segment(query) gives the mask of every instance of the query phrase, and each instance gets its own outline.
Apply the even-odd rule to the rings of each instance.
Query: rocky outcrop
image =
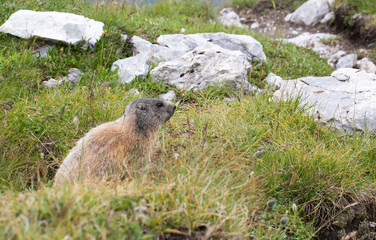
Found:
[[[254,62],[265,61],[266,57],[261,44],[250,36],[221,33],[201,33],[185,35],[181,34],[162,35],[157,40],[157,44],[153,44],[137,36],[132,37],[131,42],[133,44],[135,56],[113,62],[112,71],[117,70],[121,83],[127,83],[131,81],[136,77],[143,77],[147,75],[153,65],[158,66],[152,71],[151,76],[158,81],[162,80],[167,83],[183,90],[199,89],[218,83],[232,83],[236,89],[243,88],[249,89],[248,81],[244,81],[251,66],[249,62]],[[218,71],[215,75],[214,69]]]
[[[224,84],[233,86],[235,90],[245,89],[250,91],[251,88],[246,76],[249,71],[251,66],[247,59],[246,55],[238,51],[230,51],[216,45],[208,45],[206,46],[198,47],[175,60],[161,63],[150,72],[151,78],[158,80],[163,80],[165,84],[174,86],[179,89],[188,91],[189,90],[197,90],[218,84],[224,85]]]
[[[269,74],[265,80],[271,85],[279,89],[274,94],[274,99],[282,99],[288,97],[301,97],[301,104],[306,104],[313,106],[309,111],[319,120],[333,126],[342,131],[348,132],[359,131],[370,131],[376,134],[376,74],[369,73],[351,68],[341,68],[332,73],[331,76],[321,77],[305,77],[294,80],[285,80],[273,74]]]
[[[40,12],[28,10],[19,10],[10,16],[10,17],[0,28],[0,32],[2,32],[14,35],[18,37],[25,38],[37,37],[54,41],[59,41],[71,44],[77,44],[81,42],[92,44],[94,45],[100,38],[104,32],[103,29],[104,23],[87,18],[83,16],[70,13],[52,12]]]

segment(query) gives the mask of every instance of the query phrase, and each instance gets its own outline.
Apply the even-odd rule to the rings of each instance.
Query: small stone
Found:
[[[330,24],[335,18],[335,14],[332,10],[331,12],[327,13],[320,21],[321,24]]]
[[[175,100],[176,96],[176,95],[175,91],[171,90],[167,92],[168,93],[162,94],[160,96],[160,98],[165,99],[163,100],[170,101]]]
[[[252,29],[259,28],[260,24],[256,22],[254,23],[252,23],[250,27]]]
[[[236,100],[236,98],[230,97],[232,98],[228,97],[226,97],[222,100],[226,102],[231,102]]]
[[[139,93],[138,89],[130,89],[128,92],[128,94],[136,96],[140,96],[140,91]]]
[[[46,45],[48,46],[44,46],[37,49],[33,51],[33,54],[37,54],[40,57],[46,57],[48,55],[48,51],[53,48],[55,47],[52,45]]]
[[[338,61],[337,66],[336,64],[336,69],[343,68],[351,68],[355,66],[356,64],[357,59],[357,55],[355,54],[348,54],[348,55],[341,57]]]
[[[346,52],[341,50],[337,52],[329,58],[329,62],[333,63],[337,63],[338,60],[345,55],[346,55]]]
[[[181,28],[180,31],[180,33],[182,33],[186,32],[186,29],[185,28]]]
[[[50,80],[44,81],[43,80],[43,85],[46,87],[54,87],[58,85],[58,81],[52,78],[48,79]]]
[[[127,40],[129,36],[126,34],[121,34],[121,39],[122,41],[126,41]]]
[[[285,16],[284,20],[287,22],[290,21],[293,14],[291,13],[289,13],[289,14]]]
[[[359,69],[362,70],[363,70],[369,73],[376,73],[376,66],[371,60],[367,58],[364,58],[360,60],[359,65]]]
[[[220,15],[218,19],[220,23],[221,23],[226,26],[231,26],[233,25],[239,27],[244,27],[241,23],[239,15],[235,12],[234,12],[233,8],[225,8],[221,10],[219,14]]]

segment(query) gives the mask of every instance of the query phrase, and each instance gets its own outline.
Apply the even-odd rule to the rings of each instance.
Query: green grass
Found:
[[[252,8],[256,6],[261,3],[263,7],[264,6],[267,6],[268,8],[281,9],[288,9],[292,11],[293,11],[306,1],[302,0],[262,0],[264,1],[258,0],[231,0],[229,4],[239,10],[246,8]]]
[[[270,102],[271,93],[264,93],[257,96],[245,96],[217,86],[198,92],[183,92],[176,89],[178,110],[161,131],[160,139],[151,163],[140,169],[134,169],[132,176],[120,185],[66,186],[60,189],[51,189],[51,182],[58,166],[78,139],[94,126],[120,117],[128,103],[137,97],[127,92],[136,87],[143,97],[156,97],[172,88],[153,81],[148,77],[144,80],[139,79],[125,85],[117,83],[117,75],[110,70],[113,61],[132,55],[130,42],[121,41],[121,34],[137,35],[154,42],[160,34],[178,33],[183,26],[188,33],[221,31],[230,33],[251,35],[263,44],[268,59],[263,65],[253,68],[248,81],[265,88],[264,77],[272,71],[286,79],[307,76],[328,76],[333,69],[313,51],[271,40],[243,29],[222,26],[210,21],[216,13],[212,6],[192,1],[163,1],[148,9],[123,5],[89,5],[81,1],[3,1],[0,7],[0,24],[4,23],[11,13],[19,9],[52,10],[77,13],[104,22],[107,33],[96,45],[94,49],[60,44],[50,51],[47,58],[37,58],[31,53],[46,42],[36,39],[25,40],[0,33],[0,188],[0,236],[5,239],[120,239],[150,239],[156,236],[207,236],[230,239],[236,238],[279,239],[287,236],[293,239],[310,239],[318,226],[314,218],[328,208],[328,202],[336,203],[343,192],[355,195],[362,191],[367,192],[375,180],[375,139],[367,134],[345,135],[319,124],[305,114],[306,108],[293,99],[282,102]],[[81,81],[73,86],[66,83],[56,88],[43,88],[43,81],[65,75],[72,66],[84,72]],[[277,203],[272,209],[266,205],[269,199],[276,199]],[[290,220],[284,229],[280,223],[284,216]],[[231,102],[222,101],[223,97],[234,97],[239,100]],[[290,208],[297,203],[297,211]],[[316,210],[307,213],[307,208]]]
[[[337,0],[335,5],[346,4],[353,8],[358,12],[372,14],[376,14],[376,5],[374,1],[372,0],[364,0],[360,1],[356,0],[343,0],[339,1]]]

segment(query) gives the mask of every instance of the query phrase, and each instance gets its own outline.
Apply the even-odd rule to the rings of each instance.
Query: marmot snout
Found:
[[[132,101],[126,108],[124,116],[114,121],[102,124],[92,129],[82,138],[77,143],[64,160],[55,176],[54,186],[61,185],[64,181],[73,182],[77,182],[78,180],[112,178],[122,178],[125,174],[126,165],[132,161],[139,161],[146,156],[150,154],[152,148],[156,141],[158,131],[163,124],[169,120],[174,113],[176,106],[172,103],[161,99],[153,98],[146,98]]]

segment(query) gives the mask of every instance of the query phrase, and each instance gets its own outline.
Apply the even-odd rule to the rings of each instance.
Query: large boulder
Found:
[[[233,51],[239,50],[247,56],[250,61],[266,61],[266,56],[263,50],[263,46],[255,39],[248,35],[243,35],[229,34],[220,32],[218,33],[201,33],[185,35],[179,34],[163,35],[158,38],[157,41],[159,45],[168,47],[169,48],[179,49],[185,51],[190,51],[199,46],[211,44],[217,45],[225,49]]]
[[[376,134],[376,74],[369,73],[351,68],[341,68],[332,73],[331,76],[321,77],[305,77],[294,80],[285,80],[275,75],[271,74],[265,79],[270,85],[280,88],[274,94],[274,98],[278,99],[282,99],[286,97],[300,97],[303,104],[313,105],[309,112],[318,118],[320,121],[328,123],[340,130],[347,132],[360,131],[370,131]]]
[[[246,35],[240,35],[221,33],[202,33],[186,35],[181,34],[163,35],[157,39],[158,44],[153,44],[137,36],[132,37],[131,42],[133,45],[133,51],[136,55],[132,57],[116,61],[112,66],[112,70],[118,69],[118,74],[122,83],[127,83],[131,81],[136,77],[143,77],[147,75],[153,65],[158,67],[165,62],[166,64],[162,66],[177,66],[176,61],[184,61],[180,64],[186,65],[182,56],[191,52],[197,49],[207,48],[210,52],[206,57],[210,63],[210,58],[221,59],[226,54],[231,55],[232,62],[230,65],[225,61],[218,62],[216,67],[225,71],[230,70],[229,68],[234,67],[238,69],[233,63],[241,61],[248,71],[250,67],[249,61],[265,61],[266,57],[261,44],[250,36]],[[201,89],[205,86],[211,85],[204,83],[201,87],[182,87],[182,89]],[[224,78],[219,72],[219,77],[214,77],[212,81]],[[183,80],[175,79],[174,81],[170,80],[172,82],[178,82]],[[212,49],[219,49],[218,53]],[[243,71],[238,74],[244,76]],[[154,77],[161,77],[158,73]],[[180,74],[176,75],[172,74],[171,76],[180,76]],[[193,85],[191,83],[187,83],[187,86]],[[195,65],[191,67],[195,71]],[[220,64],[225,65],[229,66],[220,66]],[[228,79],[234,79],[233,76]],[[234,58],[238,58],[235,62]],[[214,64],[212,61],[210,64]]]
[[[317,23],[327,15],[330,11],[330,7],[327,0],[309,0],[303,4],[298,8],[290,15],[285,19],[294,23],[308,25],[312,25]]]
[[[100,22],[87,18],[83,16],[70,13],[52,12],[40,12],[28,10],[19,10],[11,15],[9,19],[0,27],[0,32],[8,33],[23,38],[39,37],[41,38],[54,41],[61,41],[70,44],[77,44],[81,42],[89,43],[94,45],[100,38],[104,32],[103,28],[104,24]]]
[[[216,45],[210,45],[198,47],[175,60],[161,63],[150,72],[151,77],[157,80],[163,80],[165,84],[174,86],[179,89],[184,90],[196,90],[201,89],[218,84],[228,84],[234,87],[235,90],[245,89],[250,91],[251,87],[247,79],[247,74],[249,71],[251,66],[247,59],[246,55],[239,51],[230,51]]]

